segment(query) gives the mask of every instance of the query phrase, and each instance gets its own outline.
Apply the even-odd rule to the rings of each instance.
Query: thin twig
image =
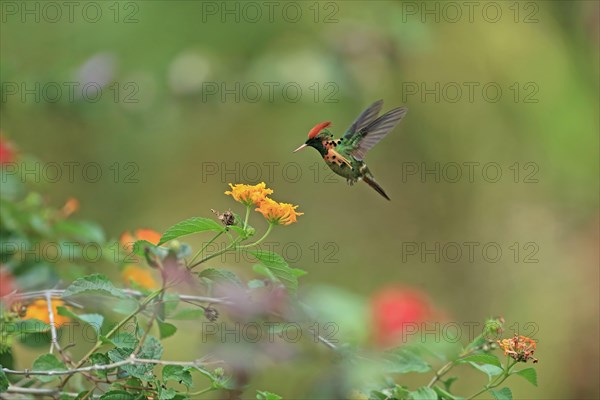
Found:
[[[109,364],[98,364],[85,367],[75,368],[64,370],[49,370],[45,371],[25,370],[14,370],[6,368],[2,368],[2,371],[6,374],[31,376],[29,375],[46,376],[57,376],[72,375],[78,373],[108,370],[124,366],[138,364],[156,364],[165,366],[167,365],[174,366],[191,367],[201,369],[206,363],[200,360],[192,361],[169,361],[163,360],[138,358],[134,356],[130,356],[123,360]]]
[[[31,299],[45,297],[47,293],[52,297],[61,297],[65,291],[61,289],[49,289],[51,290],[35,291],[15,294],[16,299]],[[179,294],[178,297],[182,300],[188,300],[206,303],[231,305],[233,303],[226,298],[217,298],[213,297]],[[142,292],[130,289],[122,289],[124,293],[139,298],[147,296]]]

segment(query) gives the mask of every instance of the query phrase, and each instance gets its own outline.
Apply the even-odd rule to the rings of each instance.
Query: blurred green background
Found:
[[[101,222],[110,236],[141,226],[161,231],[188,216],[209,216],[211,207],[223,211],[233,204],[223,196],[229,182],[251,183],[266,181],[278,200],[300,204],[300,223],[276,231],[274,246],[310,273],[301,280],[304,286],[328,284],[366,297],[391,282],[423,289],[450,320],[482,322],[487,316],[503,315],[512,327],[534,322],[539,346],[539,388],[513,381],[515,399],[598,398],[599,319],[598,216],[599,2],[477,2],[471,17],[463,3],[370,1],[276,3],[270,15],[267,3],[163,1],[77,3],[71,19],[65,7],[60,17],[43,2],[2,2],[1,36],[2,130],[25,153],[32,153],[45,162],[99,163],[102,176],[94,183],[94,172],[77,167],[72,182],[65,176],[43,189],[57,205],[72,195],[81,201],[80,217]],[[291,154],[315,123],[330,120],[339,135],[366,106],[383,97],[386,109],[405,104],[410,111],[398,128],[366,157],[371,170],[393,200],[389,204],[363,183],[351,187],[329,174],[314,150]],[[303,380],[327,370],[331,358],[317,356],[267,368],[251,384],[295,399],[309,396]],[[201,356],[192,324],[186,334],[166,341],[168,358],[188,359],[192,348]],[[456,263],[439,251],[440,261],[420,250],[415,256],[405,251],[413,243],[430,249],[456,242],[465,250]],[[480,248],[494,242],[503,252],[496,263],[485,259]],[[458,383],[467,393],[478,387],[482,376]],[[473,261],[468,259],[464,242],[478,242]],[[421,172],[439,165],[440,179]],[[482,169],[491,162],[503,175],[494,183],[495,169]],[[476,163],[472,183],[465,163]],[[72,100],[65,82],[77,82]],[[462,166],[462,175],[455,180],[454,163]],[[96,87],[102,87],[98,101],[93,100]],[[90,87],[87,98],[81,94],[85,83]]]

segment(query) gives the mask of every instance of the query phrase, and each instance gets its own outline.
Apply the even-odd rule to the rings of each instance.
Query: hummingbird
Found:
[[[347,179],[348,184],[352,185],[361,179],[386,199],[391,200],[381,186],[375,181],[373,176],[366,164],[364,158],[367,152],[395,128],[408,111],[406,107],[395,108],[378,117],[383,105],[383,100],[377,100],[360,114],[341,138],[335,139],[333,135],[328,128],[332,125],[329,121],[317,124],[308,132],[308,140],[294,151],[294,153],[307,147],[312,147],[316,149],[333,172]]]

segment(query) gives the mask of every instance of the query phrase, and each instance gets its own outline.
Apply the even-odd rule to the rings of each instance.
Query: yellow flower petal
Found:
[[[253,204],[258,205],[269,195],[273,193],[273,189],[266,188],[266,184],[263,182],[255,185],[238,184],[234,185],[230,183],[231,191],[226,191],[225,194],[230,195],[237,201],[248,206]]]
[[[50,323],[47,300],[43,299],[39,299],[28,305],[25,315],[22,319],[26,320],[29,319],[36,319],[42,321],[47,324],[51,324]],[[64,301],[56,299],[52,299],[51,302],[53,313],[54,319],[54,323],[57,328],[64,324],[64,323],[69,322],[69,318],[58,314],[57,307],[64,306]]]
[[[266,197],[256,210],[259,212],[271,223],[279,225],[288,225],[297,222],[297,217],[304,214],[297,212],[294,210],[298,207],[288,203],[280,203]]]

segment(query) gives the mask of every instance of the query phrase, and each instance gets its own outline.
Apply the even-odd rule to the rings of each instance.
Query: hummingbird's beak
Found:
[[[302,145],[293,151],[294,153],[299,151],[308,146],[306,144],[302,144]]]

